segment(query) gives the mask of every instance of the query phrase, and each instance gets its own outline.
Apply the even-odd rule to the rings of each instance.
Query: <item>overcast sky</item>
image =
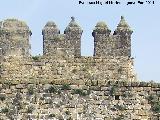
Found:
[[[105,21],[113,33],[120,19],[120,16],[123,15],[130,26],[133,30],[132,39],[132,55],[135,59],[135,69],[139,79],[146,81],[152,80],[160,82],[160,28],[160,13],[157,11],[160,11],[160,1],[153,1],[149,4],[141,0],[145,4],[137,4],[138,0],[118,0],[122,3],[118,5],[115,4],[111,5],[104,4],[107,1],[103,0],[99,1],[103,3],[102,5],[89,5],[88,2],[93,0],[81,0],[86,3],[79,5],[79,0],[1,0],[0,15],[0,19],[3,20],[7,18],[16,18],[25,21],[28,25],[33,33],[30,42],[32,47],[31,51],[32,55],[42,54],[42,37],[41,33],[42,29],[47,21],[54,21],[58,26],[62,33],[70,21],[70,17],[73,16],[77,19],[76,20],[83,29],[82,42],[82,55],[86,55],[88,56],[93,54],[93,42],[92,31],[94,27],[98,21]],[[136,3],[135,4],[127,5],[126,4],[131,1]]]

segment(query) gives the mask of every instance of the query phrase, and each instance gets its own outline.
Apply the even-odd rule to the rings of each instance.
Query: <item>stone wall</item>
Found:
[[[29,53],[30,46],[29,42],[29,38],[31,34],[29,27],[22,21],[15,19],[8,19],[0,22],[0,50],[1,72],[0,76],[2,81],[30,81],[34,80],[39,81],[56,81],[61,80],[70,81],[74,81],[78,83],[83,84],[87,81],[102,80],[109,81],[107,80],[130,81],[136,81],[136,77],[133,71],[133,60],[130,55],[131,53],[131,35],[132,31],[122,16],[121,19],[113,35],[110,35],[110,31],[107,26],[104,22],[98,22],[93,32],[95,42],[94,55],[93,57],[85,57],[81,56],[81,36],[83,31],[80,26],[76,22],[74,17],[71,17],[71,21],[64,31],[64,34],[60,34],[60,31],[55,23],[50,21],[45,26],[42,31],[43,37],[43,56],[31,56]]]
[[[28,82],[32,81],[47,82],[57,81],[58,82],[59,80],[72,81],[76,82],[80,84],[85,84],[86,81],[96,81],[94,80],[103,81],[107,81],[111,80],[116,81],[137,81],[135,74],[133,70],[133,59],[131,59],[127,57],[117,57],[103,58],[89,57],[85,57],[69,59],[52,59],[52,57],[47,58],[42,56],[36,57],[31,59],[18,56],[16,57],[11,56],[9,57],[4,57],[3,63],[1,65],[1,80],[3,81]]]
[[[64,32],[64,34],[60,34],[60,31],[55,23],[51,21],[46,24],[42,31],[43,37],[43,54],[46,56],[54,56],[56,57],[61,56],[61,60],[62,59],[66,57],[80,57],[81,55],[81,39],[82,31],[80,26],[75,22],[75,18],[73,17],[71,17],[72,19],[68,26],[66,28]]]
[[[120,21],[116,29],[112,35],[111,33],[110,35],[111,31],[104,22],[98,22],[95,27],[92,34],[94,38],[94,56],[100,57],[115,56],[122,56],[131,57],[131,35],[133,31],[130,28],[126,21],[125,21],[123,16],[122,16]]]
[[[31,32],[25,22],[17,20],[18,19],[7,19],[3,21],[2,21],[0,25],[1,25],[0,28],[0,48],[3,55],[7,56],[11,55],[13,56],[22,55],[27,56],[31,55],[29,53],[30,47],[29,40],[31,33]]]
[[[93,31],[94,43],[94,56],[90,57],[85,57],[81,56],[80,42],[82,33],[83,32],[72,16],[71,21],[62,35],[54,22],[48,22],[45,26],[42,32],[43,36],[43,56],[31,56],[29,53],[30,46],[29,41],[29,37],[31,33],[28,26],[24,22],[14,19],[10,19],[0,22],[0,119],[34,119],[81,120],[121,120],[119,119],[128,120],[156,120],[160,119],[160,85],[153,82],[138,82],[133,69],[133,58],[131,58],[131,37],[132,31],[128,25],[122,17],[112,36],[107,26],[107,25],[102,22],[97,23],[96,27]]]
[[[56,84],[32,84],[26,83],[22,84],[4,83],[0,83],[0,119],[4,120],[9,119],[21,119],[25,120],[30,119],[36,119],[71,120],[122,120],[156,120],[160,119],[159,115],[160,109],[160,84],[153,83],[137,82],[117,82],[109,81],[102,84],[98,84],[98,82],[86,83],[86,85],[81,85],[73,84],[69,85],[64,83],[55,85]]]

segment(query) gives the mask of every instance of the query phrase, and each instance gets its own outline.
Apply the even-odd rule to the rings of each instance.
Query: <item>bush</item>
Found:
[[[126,98],[127,97],[133,97],[134,96],[132,92],[130,91],[126,91],[124,92],[123,92],[122,96]]]
[[[156,103],[155,103],[152,108],[152,112],[153,111],[156,113],[160,113],[160,101]]]
[[[65,111],[66,115],[69,115],[71,113],[69,111]]]
[[[78,94],[82,96],[85,96],[89,94],[89,92],[86,93],[86,92],[84,92],[82,89],[75,89],[73,90],[73,94]],[[88,93],[88,94],[87,93]]]
[[[65,84],[61,86],[61,90],[70,90],[71,88],[69,84]]]
[[[116,90],[116,86],[112,86],[110,90],[110,95],[115,95]]]
[[[33,95],[34,94],[34,90],[33,86],[30,86],[28,89],[28,93],[29,95]]]
[[[72,72],[73,73],[75,74],[77,71],[76,69],[73,69]]]
[[[4,114],[9,112],[8,108],[6,107],[2,109],[1,108],[1,113],[5,113]]]
[[[47,90],[47,92],[52,93],[53,93],[57,92],[57,88],[54,86],[50,86]]]
[[[152,107],[151,108],[152,111],[156,113],[160,113],[160,101],[158,101],[158,96],[154,95],[151,95],[147,97],[148,101],[150,102]]]
[[[152,104],[154,104],[157,100],[157,96],[155,95],[149,95],[147,98],[148,101]]]
[[[39,56],[32,56],[32,58],[34,61],[38,61],[39,60]]]
[[[33,112],[35,108],[33,106],[29,106],[27,110],[28,113],[32,113]]]
[[[55,114],[50,114],[49,116],[50,118],[55,117]]]
[[[124,119],[124,115],[121,114],[121,115],[114,119],[117,120],[123,120]]]
[[[4,94],[0,94],[0,100],[3,101],[6,99],[5,95]]]
[[[118,110],[123,111],[127,108],[123,105],[117,105],[115,106]]]

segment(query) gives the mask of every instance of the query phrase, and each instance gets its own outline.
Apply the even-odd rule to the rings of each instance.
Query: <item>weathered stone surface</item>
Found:
[[[51,21],[47,22],[42,31],[43,39],[43,56],[31,56],[29,53],[30,46],[29,41],[29,37],[31,36],[31,32],[29,28],[24,22],[14,19],[7,19],[0,23],[0,119],[21,119],[25,120],[30,119],[53,119],[58,120],[62,119],[69,120],[75,119],[80,120],[115,120],[119,119],[130,120],[136,119],[137,120],[150,120],[159,119],[160,105],[159,101],[160,99],[160,84],[152,82],[138,82],[133,69],[133,58],[131,58],[131,37],[132,31],[123,16],[112,36],[108,26],[103,22],[98,22],[93,31],[94,43],[94,56],[88,57],[81,56],[81,40],[82,30],[73,17],[71,21],[64,31],[64,34],[60,34],[60,31],[55,23]]]

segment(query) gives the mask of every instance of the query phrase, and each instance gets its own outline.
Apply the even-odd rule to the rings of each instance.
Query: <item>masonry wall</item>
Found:
[[[94,57],[82,57],[80,51],[80,43],[82,32],[83,32],[72,16],[72,20],[66,28],[64,34],[61,34],[54,22],[48,22],[45,26],[42,32],[43,36],[43,56],[31,56],[29,53],[29,37],[31,33],[28,26],[21,21],[11,19],[1,22],[0,23],[0,119],[34,119],[81,120],[118,120],[122,119],[127,120],[158,120],[160,111],[160,85],[153,82],[138,82],[133,67],[133,58],[131,58],[131,37],[132,31],[122,16],[116,29],[112,35],[106,24],[102,22],[98,23],[93,31],[94,43]]]
[[[79,85],[75,84],[69,85],[63,83],[59,85],[51,84],[29,84],[25,83],[23,84],[1,83],[0,86],[0,118],[5,120],[6,119],[21,119],[25,120],[30,119],[55,119],[60,120],[64,119],[73,120],[86,120],[90,119],[99,120],[117,120],[121,119],[126,120],[156,120],[160,119],[159,116],[158,111],[155,109],[157,104],[159,104],[160,100],[159,96],[160,94],[160,85],[155,83],[135,82],[132,83],[128,82],[115,82],[111,81],[103,84],[97,84],[97,82],[93,83],[89,83],[85,85]],[[157,101],[157,103],[152,101]]]
[[[31,31],[30,31],[28,26],[22,21],[18,21],[17,19],[7,19],[1,22],[0,31],[0,49],[2,50],[0,50],[3,55],[7,56],[11,55],[13,56],[17,56],[18,54],[18,56],[22,55],[25,56],[29,56],[29,52],[30,48],[29,40],[31,33]]]
[[[110,80],[117,81],[137,81],[136,76],[133,69],[133,60],[125,57],[117,58],[112,57],[110,58],[105,58],[87,57],[68,59],[70,60],[64,59],[58,59],[46,58],[40,57],[35,60],[22,57],[14,57],[10,56],[12,57],[5,57],[4,60],[3,64],[1,66],[1,80],[4,81],[19,81],[17,82],[37,81],[41,82],[45,81],[47,82],[63,80],[68,81],[72,81],[76,82],[80,84],[85,84],[86,81],[92,81],[96,80],[101,81],[106,81]]]
[[[92,81],[95,80],[101,80],[136,81],[136,77],[133,68],[133,61],[130,55],[131,48],[130,47],[131,37],[132,30],[130,30],[128,25],[122,17],[113,35],[110,35],[110,31],[107,26],[104,22],[98,22],[93,31],[93,35],[95,42],[95,46],[94,57],[85,57],[81,56],[81,51],[80,46],[82,31],[81,27],[77,24],[74,17],[71,17],[71,21],[64,31],[64,34],[60,34],[60,31],[57,26],[54,22],[48,22],[45,26],[42,31],[43,39],[43,50],[44,54],[41,56],[33,56],[29,55],[29,49],[30,47],[29,42],[29,38],[31,34],[28,26],[22,21],[14,19],[8,19],[1,22],[0,31],[0,43],[1,67],[1,78],[3,82],[3,80],[16,81],[31,81],[33,80],[40,81],[73,80],[76,82],[80,82],[80,84],[84,84],[88,80]]]
[[[126,21],[125,20],[123,16],[121,16],[121,19],[116,29],[113,34],[111,34],[111,30],[108,27],[105,22],[102,21],[97,23],[92,33],[92,35],[94,38],[94,56],[100,57],[115,56],[131,57],[131,35],[133,32],[130,28]]]
[[[81,36],[83,31],[81,29],[79,25],[75,22],[75,18],[73,17],[71,17],[72,19],[69,24],[64,31],[64,34],[60,34],[60,31],[55,23],[51,21],[47,23],[44,27],[42,31],[43,39],[43,54],[46,56],[52,56],[52,58],[55,57],[54,59],[56,59],[56,57],[60,57],[61,55],[61,59],[68,58],[81,57]]]

